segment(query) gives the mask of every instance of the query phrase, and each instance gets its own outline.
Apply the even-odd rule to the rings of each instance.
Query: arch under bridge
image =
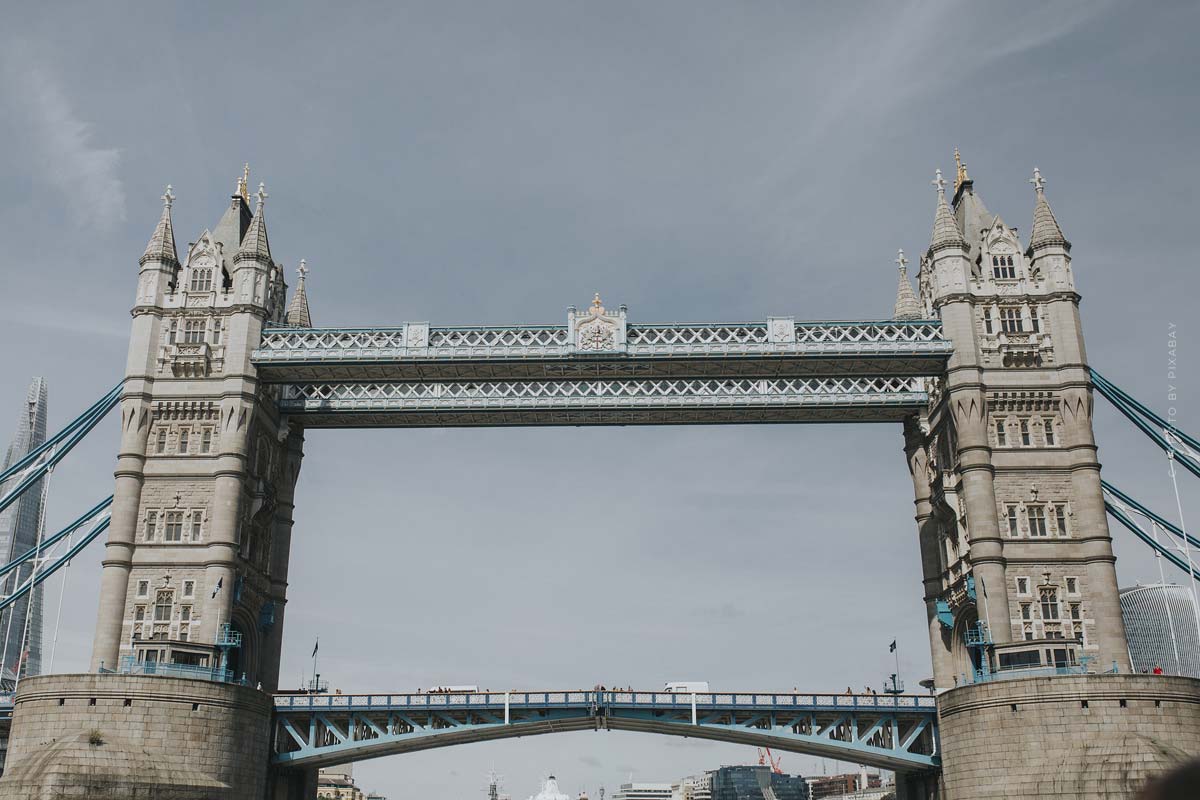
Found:
[[[827,757],[894,770],[920,770],[939,766],[936,703],[933,696],[769,693],[682,693],[580,690],[574,691],[326,695],[276,695],[273,761],[281,766],[310,768],[441,747],[499,739],[584,730],[619,730],[708,739]]]

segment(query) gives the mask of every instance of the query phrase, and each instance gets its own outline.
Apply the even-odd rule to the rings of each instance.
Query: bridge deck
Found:
[[[315,382],[470,380],[474,381],[603,378],[873,376],[924,376],[940,374],[952,350],[952,343],[943,338],[939,321],[788,322],[789,335],[773,335],[766,323],[651,325],[628,325],[624,339],[606,350],[582,350],[570,336],[569,326],[432,327],[414,322],[395,327],[306,329],[268,328],[251,356],[261,378],[276,383]]]
[[[485,740],[580,730],[626,730],[742,743],[849,760],[890,769],[930,768],[937,765],[936,704],[932,697],[904,695],[896,696],[720,693],[704,694],[580,691],[526,693],[323,695],[276,696],[275,761],[279,764],[317,766]]]

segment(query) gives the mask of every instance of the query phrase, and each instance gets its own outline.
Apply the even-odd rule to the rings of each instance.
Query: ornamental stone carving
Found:
[[[626,312],[623,305],[615,315],[607,311],[603,305],[597,292],[589,309],[580,312],[571,307],[568,312],[568,341],[575,351],[581,353],[601,353],[624,352],[626,348]]]

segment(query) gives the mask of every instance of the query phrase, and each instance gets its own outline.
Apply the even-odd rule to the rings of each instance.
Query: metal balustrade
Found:
[[[282,765],[311,767],[477,741],[577,730],[625,730],[735,742],[859,762],[890,769],[928,768],[938,765],[936,702],[931,696],[775,693],[681,693],[578,690],[550,692],[513,692],[298,695],[277,695],[274,699],[275,724],[274,761]]]
[[[382,361],[402,359],[437,359],[561,357],[574,353],[567,326],[435,327],[410,323],[394,327],[306,329],[267,327],[252,358],[258,364],[323,361]],[[772,342],[766,323],[722,324],[628,325],[623,350],[630,356],[736,354],[779,354],[846,355],[911,353],[924,354],[950,354],[952,344],[943,338],[940,321],[911,321],[793,322],[792,335]]]

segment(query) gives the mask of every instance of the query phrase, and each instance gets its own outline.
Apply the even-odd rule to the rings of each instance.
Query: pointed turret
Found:
[[[1048,247],[1057,246],[1069,251],[1070,243],[1065,237],[1047,200],[1044,191],[1045,181],[1037,167],[1035,166],[1033,176],[1029,181],[1035,188],[1036,200],[1030,237],[1030,241],[1027,255],[1032,255],[1035,251]]]
[[[967,244],[951,210],[947,202],[945,194],[945,183],[940,169],[936,169],[932,183],[937,189],[938,196],[935,217],[929,250],[931,253],[948,248],[967,249]]]
[[[899,282],[893,318],[897,320],[917,320],[923,317],[921,306],[908,279],[906,267],[908,260],[901,249],[895,262],[898,266]]]
[[[264,184],[260,183],[257,195],[257,206],[253,217],[241,240],[240,247],[234,259],[234,264],[246,260],[254,260],[266,265],[272,264],[268,241],[264,214],[265,200],[268,196],[265,190]]]
[[[306,261],[302,259],[297,270],[299,278],[295,292],[287,310],[285,320],[287,324],[295,327],[308,328],[312,326],[310,313],[305,284],[308,270]]]
[[[173,232],[171,209],[175,197],[172,193],[172,185],[167,185],[163,198],[163,210],[159,221],[139,262],[140,266],[150,262],[157,262],[161,264],[176,267],[180,264],[177,253]]]

